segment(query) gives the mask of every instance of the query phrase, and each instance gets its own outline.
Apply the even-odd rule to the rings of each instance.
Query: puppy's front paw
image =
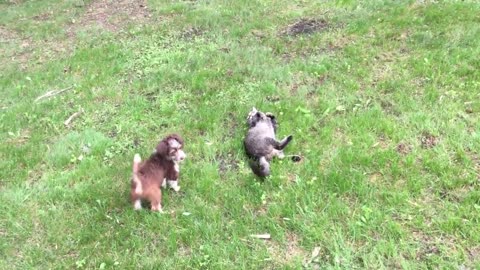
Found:
[[[168,182],[168,186],[174,190],[174,191],[178,192],[180,190],[180,186],[178,184],[178,180],[169,180]]]
[[[142,209],[141,202],[140,200],[136,200],[134,203],[134,208],[135,210],[139,210]]]
[[[152,205],[151,210],[154,211],[161,213],[163,213],[163,210],[161,204],[156,204],[158,205]]]
[[[166,188],[167,184],[167,179],[164,178],[164,179],[161,186],[162,188]]]

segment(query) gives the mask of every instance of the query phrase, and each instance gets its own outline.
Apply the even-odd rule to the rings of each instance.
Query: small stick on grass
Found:
[[[68,127],[69,127],[70,123],[75,119],[81,115],[84,111],[82,108],[80,111],[76,112],[69,117],[64,123],[65,126]]]
[[[254,234],[250,235],[251,237],[260,239],[267,240],[271,239],[271,238],[270,234]]]
[[[73,88],[73,86],[69,86],[69,87],[59,90],[52,90],[47,92],[41,96],[37,97],[34,102],[37,102],[41,100],[42,99],[51,97],[57,95]]]

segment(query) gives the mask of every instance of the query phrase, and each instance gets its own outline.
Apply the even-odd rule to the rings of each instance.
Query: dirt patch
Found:
[[[413,238],[414,238],[416,242],[420,244],[420,246],[416,253],[416,259],[419,260],[424,260],[426,257],[440,253],[440,251],[435,240],[431,237],[420,231],[417,231],[413,232]]]
[[[220,174],[224,174],[229,171],[238,169],[238,164],[235,159],[231,154],[227,154],[227,155],[219,157],[218,168]]]
[[[442,200],[447,200],[451,202],[458,203],[462,202],[468,195],[469,193],[474,191],[475,187],[466,185],[468,186],[464,186],[460,187],[454,189],[442,190],[439,195]]]
[[[390,101],[382,99],[381,101],[380,99],[380,104],[382,109],[385,113],[393,115],[398,117],[399,116],[401,115],[401,112],[397,110],[395,104],[394,104]],[[375,80],[372,84],[373,87],[376,83],[376,81]]]
[[[290,25],[280,33],[283,35],[292,36],[304,35],[307,34],[307,35],[323,31],[329,27],[329,25],[326,20],[322,19],[315,19],[303,18],[298,21]]]
[[[6,28],[2,26],[0,26],[0,43],[10,42],[13,41],[18,40],[20,36],[14,31]]]
[[[276,95],[271,95],[273,96],[266,96],[265,99],[267,102],[276,103],[280,101],[281,100],[280,96]]]
[[[226,132],[222,138],[222,141],[228,140],[232,138],[234,138],[237,133],[237,130],[239,126],[240,121],[239,120],[233,112],[229,112],[227,116],[224,120],[222,125],[227,132]]]
[[[19,63],[23,68],[27,62],[31,61],[30,55],[32,55],[32,42],[31,38],[23,37],[22,35],[15,31],[2,26],[0,26],[0,44],[3,46],[0,46],[0,60],[3,62],[10,62]]]
[[[296,234],[292,233],[287,233],[286,238],[287,242],[285,245],[281,245],[272,241],[273,242],[269,242],[268,250],[270,255],[275,262],[280,264],[285,265],[290,263],[297,258],[302,260],[307,257],[307,252],[300,246],[300,242],[299,238]]]
[[[378,141],[371,147],[378,147],[384,150],[389,148],[391,143],[391,141],[383,134],[378,137]]]
[[[53,57],[66,52],[68,48],[72,47],[69,41],[64,41],[60,42],[47,40],[39,40],[35,41],[30,37],[23,36],[15,31],[0,26],[0,44],[3,44],[0,48],[0,60],[6,63],[13,63],[18,64],[21,69],[24,70],[31,66],[40,64]],[[40,17],[44,18],[45,15],[41,15]]]
[[[224,176],[228,171],[237,170],[239,167],[239,162],[236,156],[236,152],[230,151],[226,153],[220,153],[216,156],[218,156],[218,169],[220,176]],[[224,141],[230,140],[236,136],[239,125],[239,122],[236,116],[233,112],[229,112],[227,116],[224,120],[222,125],[226,131],[221,140]]]
[[[383,176],[380,172],[374,172],[370,174],[369,173],[368,180],[370,183],[375,185],[380,183],[383,182],[384,177]]]
[[[412,232],[414,242],[419,244],[419,246],[415,255],[416,260],[423,261],[432,256],[445,256],[452,253],[453,251],[458,250],[458,241],[453,237],[445,235],[434,237],[429,235],[422,231],[416,230]]]
[[[404,143],[399,143],[396,148],[396,151],[400,154],[405,155],[409,154],[412,150],[412,146],[408,144]]]
[[[480,180],[480,155],[477,153],[469,149],[466,150],[467,155],[470,159],[472,161],[473,169],[477,176],[477,179]]]
[[[148,10],[146,0],[141,0],[137,1],[133,0],[95,0],[86,7],[86,11],[80,19],[69,27],[68,27],[67,32],[70,36],[74,36],[80,30],[95,27],[103,29],[112,32],[116,32],[126,27],[130,23],[144,23],[148,21],[151,16]]]
[[[191,28],[184,29],[180,35],[181,38],[185,40],[191,40],[195,39],[195,38],[203,35],[204,33],[205,32],[201,29],[196,27],[189,27]]]
[[[6,140],[7,143],[12,144],[18,146],[25,144],[30,138],[31,131],[29,129],[25,129],[17,134],[9,133],[10,137]]]
[[[466,249],[468,250],[468,254],[472,262],[474,262],[480,260],[480,245],[478,246],[477,246],[470,248]]]
[[[299,72],[292,75],[292,81],[287,87],[291,96],[296,96],[300,94],[307,96],[307,102],[311,102],[317,105],[318,101],[318,90],[321,86],[325,84],[327,77],[326,75],[321,75],[313,76],[306,74],[303,72]]]
[[[48,13],[44,13],[37,15],[33,16],[33,19],[36,21],[46,21],[50,20],[53,16],[53,12],[46,12]]]
[[[421,137],[420,140],[422,148],[427,149],[428,149],[432,148],[438,144],[438,138],[435,136],[427,132],[424,132]]]
[[[218,161],[218,168],[220,175],[224,175],[225,174],[229,171],[233,170],[237,170],[239,167],[239,165],[233,153],[226,153],[228,154],[221,155],[219,156]]]
[[[192,252],[191,248],[187,246],[182,246],[184,245],[180,246],[177,250],[177,253],[180,258],[189,257],[191,256]]]
[[[6,3],[9,4],[13,5],[22,3],[23,2],[25,1],[23,0],[6,0]]]

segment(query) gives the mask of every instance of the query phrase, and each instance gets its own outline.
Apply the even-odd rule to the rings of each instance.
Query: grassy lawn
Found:
[[[480,4],[475,1],[361,1],[251,0],[245,1],[117,0],[0,0],[0,269],[452,269],[480,269]],[[164,191],[164,214],[134,210],[129,199],[131,164],[135,152],[146,157],[165,134],[178,131],[185,138],[187,158],[181,169],[181,192]],[[252,176],[241,144],[246,131],[245,117],[252,107],[278,115],[280,137],[293,133],[294,139],[284,152],[304,156],[301,162],[274,160],[271,176],[263,182]],[[36,99],[48,91],[66,90],[50,98]],[[271,234],[270,240],[254,239],[250,234]],[[77,112],[82,112],[67,125],[63,122]]]

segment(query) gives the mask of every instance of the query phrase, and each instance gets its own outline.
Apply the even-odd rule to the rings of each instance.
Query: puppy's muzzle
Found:
[[[180,150],[178,153],[177,160],[179,161],[183,161],[186,157],[186,155],[184,151]]]

